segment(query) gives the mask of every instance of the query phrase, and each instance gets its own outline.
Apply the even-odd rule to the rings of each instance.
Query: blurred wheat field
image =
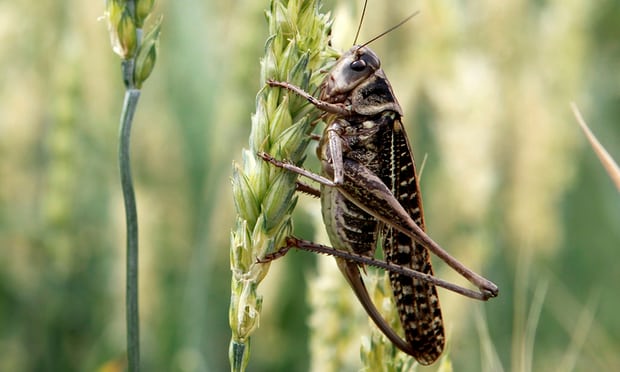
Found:
[[[369,40],[415,10],[422,11],[412,21],[372,44],[404,110],[406,124],[418,164],[426,157],[422,183],[429,234],[458,258],[499,285],[501,296],[483,305],[442,290],[440,294],[447,329],[449,357],[456,371],[620,370],[620,326],[620,273],[615,262],[620,240],[620,196],[581,133],[568,104],[576,102],[591,128],[614,158],[620,159],[620,5],[614,0],[463,2],[449,1],[370,1],[360,40]],[[124,219],[116,163],[117,129],[123,89],[116,56],[111,52],[105,23],[98,21],[104,8],[78,1],[0,2],[0,317],[0,371],[61,371],[122,370],[125,348],[124,279]],[[235,2],[158,2],[155,12],[164,16],[158,65],[144,88],[133,130],[132,151],[140,227],[141,261],[140,269],[143,364],[147,371],[222,371],[228,369],[228,305],[230,297],[229,233],[235,217],[230,185],[231,165],[247,144],[259,75],[259,61],[268,35],[263,13],[269,2],[244,0]],[[307,287],[321,273],[342,281],[329,258],[318,264],[314,255],[294,252],[276,263],[260,289],[264,299],[260,329],[254,334],[250,371],[305,371],[311,369],[310,333],[317,331],[316,291]],[[325,1],[322,8],[334,14],[333,45],[343,50],[351,46],[362,1]],[[321,224],[314,224],[320,203],[302,196],[294,218],[296,235],[321,240]],[[435,259],[438,276],[463,283]],[[312,151],[305,166],[318,170]],[[352,301],[352,312],[362,308]]]

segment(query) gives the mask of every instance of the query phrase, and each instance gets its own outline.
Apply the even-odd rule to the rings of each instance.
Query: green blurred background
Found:
[[[401,103],[418,163],[427,156],[422,180],[429,233],[452,253],[501,286],[500,297],[482,305],[441,290],[449,341],[449,355],[456,371],[499,370],[620,370],[620,270],[616,261],[620,246],[620,197],[580,131],[568,104],[575,100],[596,135],[616,159],[620,159],[620,4],[617,0],[519,1],[371,1],[360,40],[368,40],[416,9],[422,13],[398,30],[372,44]],[[103,15],[104,1],[0,1],[0,366],[1,371],[112,371],[122,367],[125,344],[124,305],[124,218],[116,162],[117,128],[123,92],[118,58],[111,51]],[[144,87],[133,130],[132,153],[140,222],[141,333],[144,371],[228,371],[229,234],[234,215],[229,178],[233,160],[238,160],[249,135],[250,118],[259,84],[259,61],[267,35],[263,13],[268,1],[185,1],[160,1],[154,12],[164,15],[159,58],[153,74]],[[316,272],[314,255],[294,253],[272,265],[272,273],[262,285],[264,307],[259,330],[254,336],[249,371],[304,371],[309,369],[306,282]],[[322,8],[335,14],[334,46],[348,49],[359,17],[360,1],[326,1]],[[312,223],[319,202],[306,200],[295,216],[297,234],[311,239],[319,226]],[[460,280],[436,260],[439,276]],[[317,169],[310,153],[308,167]]]

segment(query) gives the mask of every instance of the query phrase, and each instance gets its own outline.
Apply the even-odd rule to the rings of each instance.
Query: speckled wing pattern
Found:
[[[442,317],[436,287],[429,282],[390,272],[390,279],[401,322],[404,330],[406,339],[419,354],[414,356],[421,364],[431,364],[442,354],[445,340]],[[380,176],[417,225],[425,230],[421,195],[412,152],[400,118],[395,116],[391,130],[385,133],[392,145],[383,149],[392,152],[382,157],[386,163]],[[386,225],[383,234],[383,246],[386,261],[428,274],[433,275],[433,271],[428,250],[416,243],[408,236]]]

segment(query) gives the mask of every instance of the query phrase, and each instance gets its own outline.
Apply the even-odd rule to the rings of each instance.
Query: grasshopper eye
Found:
[[[357,71],[359,72],[364,70],[365,69],[367,65],[365,61],[360,59],[351,62],[350,67],[352,70]]]

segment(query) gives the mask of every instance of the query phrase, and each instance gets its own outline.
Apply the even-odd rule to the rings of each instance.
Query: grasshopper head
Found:
[[[321,98],[329,102],[339,102],[350,93],[353,89],[380,69],[380,60],[374,52],[365,46],[354,46],[345,53],[336,63],[334,67],[326,78]]]

